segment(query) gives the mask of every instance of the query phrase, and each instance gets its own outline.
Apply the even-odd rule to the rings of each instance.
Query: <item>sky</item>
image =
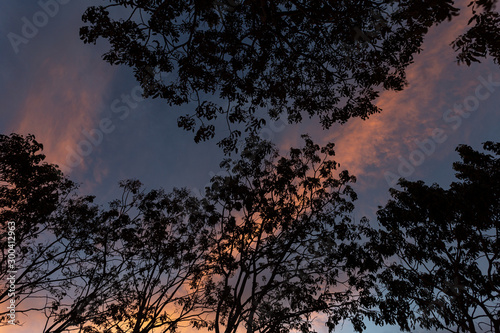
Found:
[[[172,109],[162,100],[141,99],[140,91],[130,69],[110,66],[101,59],[107,44],[84,45],[78,34],[84,9],[97,1],[1,1],[0,6],[0,133],[34,134],[43,145],[48,162],[58,164],[69,177],[79,183],[82,194],[94,194],[103,205],[121,193],[117,185],[120,180],[133,178],[141,180],[147,189],[185,187],[198,194],[220,170],[218,166],[223,156],[215,141],[194,144],[193,135],[177,128],[177,118],[184,109]],[[384,112],[371,116],[369,120],[352,119],[346,124],[322,130],[314,118],[296,126],[283,121],[267,124],[261,134],[264,138],[273,140],[283,153],[302,144],[300,135],[308,132],[319,145],[334,141],[336,148],[336,160],[359,179],[354,187],[359,197],[354,215],[357,220],[366,215],[374,224],[377,207],[386,203],[389,197],[388,191],[399,177],[447,186],[453,179],[452,162],[459,160],[455,149],[458,144],[467,144],[479,149],[484,141],[500,141],[500,68],[489,60],[471,66],[457,65],[450,43],[466,26],[466,17],[459,18],[432,28],[425,40],[423,52],[415,57],[415,62],[408,70],[408,85],[403,92],[383,92],[377,102]],[[0,327],[0,332],[38,332],[40,316],[26,318],[24,327]],[[370,328],[372,332],[398,332],[392,327]],[[347,324],[341,332],[351,332]]]

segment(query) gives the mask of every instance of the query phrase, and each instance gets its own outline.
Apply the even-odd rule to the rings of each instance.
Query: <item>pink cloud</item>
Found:
[[[334,126],[330,131],[320,131],[316,125],[308,129],[309,133],[321,133],[323,142],[334,142],[336,146],[336,160],[341,163],[342,169],[347,169],[366,185],[383,176],[383,172],[392,169],[398,162],[398,156],[406,154],[417,146],[414,140],[424,140],[432,135],[433,130],[443,125],[443,113],[456,102],[461,102],[466,95],[474,91],[477,81],[478,71],[463,65],[458,67],[455,61],[455,53],[449,44],[466,28],[469,11],[465,9],[463,15],[431,29],[424,44],[424,50],[415,57],[415,63],[410,66],[407,71],[408,86],[402,92],[383,91],[376,103],[383,111],[379,114],[371,116],[368,120],[352,119],[345,125]]]
[[[98,120],[98,115],[102,108],[102,101],[112,76],[108,65],[98,59],[93,59],[88,55],[78,57],[79,63],[75,64],[75,59],[69,57],[65,59],[55,58],[48,58],[41,62],[40,67],[33,76],[33,84],[27,89],[24,102],[17,112],[17,118],[10,127],[11,131],[25,135],[29,133],[35,134],[37,140],[44,144],[44,153],[47,157],[48,162],[60,165],[64,172],[70,172],[64,166],[68,164],[67,157],[70,150],[75,148],[78,142],[82,137],[82,129],[93,128]]]

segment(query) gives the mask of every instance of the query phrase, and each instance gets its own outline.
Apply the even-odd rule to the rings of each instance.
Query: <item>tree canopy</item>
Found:
[[[18,271],[15,294],[17,304],[21,305],[34,293],[44,288],[49,289],[54,285],[52,281],[53,273],[62,267],[62,262],[51,267],[47,267],[47,255],[58,259],[60,255],[58,238],[49,242],[40,242],[40,236],[50,229],[54,232],[58,229],[57,224],[53,224],[55,216],[60,209],[60,205],[75,187],[74,183],[65,178],[55,166],[43,162],[45,156],[39,153],[43,146],[35,140],[34,136],[30,135],[25,138],[14,133],[10,136],[0,135],[0,225],[3,231],[15,231],[0,239],[2,250],[0,279],[5,282],[10,275],[9,271]],[[9,285],[2,283],[0,291],[0,300],[2,304],[9,301],[11,292]],[[9,311],[6,307],[1,309],[0,313],[4,318]],[[24,312],[19,308],[18,313]],[[43,250],[38,253],[37,248]]]
[[[82,18],[88,25],[81,28],[81,39],[86,43],[96,43],[100,37],[108,41],[111,48],[104,55],[104,59],[111,64],[123,64],[132,68],[144,91],[143,95],[162,98],[171,105],[181,105],[194,102],[196,106],[186,114],[178,117],[178,125],[186,130],[195,132],[195,141],[206,140],[215,136],[215,126],[227,126],[230,133],[219,142],[226,152],[234,150],[243,130],[256,133],[269,118],[287,117],[289,122],[300,122],[304,116],[317,116],[323,127],[328,129],[334,122],[343,123],[352,117],[366,118],[380,109],[374,103],[381,89],[402,90],[406,83],[405,70],[413,62],[413,56],[421,51],[424,38],[430,27],[459,15],[459,10],[452,0],[397,0],[328,1],[324,0],[274,1],[246,0],[160,1],[106,0],[106,5],[89,7]],[[495,0],[470,1],[472,27],[452,43],[458,52],[458,61],[469,64],[489,54],[499,61],[499,14],[494,9]]]
[[[337,165],[333,160],[333,143],[321,148],[305,136],[305,147],[291,150],[288,156],[280,156],[270,143],[251,137],[238,160],[225,160],[222,164],[228,175],[214,177],[205,198],[199,199],[184,189],[145,191],[138,180],[122,181],[123,196],[106,207],[95,205],[93,197],[63,196],[43,220],[37,223],[29,217],[38,212],[41,202],[30,202],[24,215],[15,215],[16,227],[36,234],[16,242],[16,249],[25,256],[18,258],[16,282],[23,287],[16,291],[29,305],[18,304],[19,310],[43,312],[47,317],[43,333],[74,331],[93,333],[121,333],[174,332],[183,327],[207,328],[216,332],[287,332],[291,330],[313,332],[314,317],[321,313],[327,317],[327,326],[331,331],[345,320],[350,320],[359,332],[364,328],[363,317],[373,318],[375,271],[381,264],[362,243],[368,229],[366,221],[355,222],[351,218],[355,194],[350,185],[355,179],[345,171],[335,174]],[[30,136],[0,136],[3,161],[2,178],[11,182],[0,186],[2,190],[23,193],[29,190],[14,181],[20,170],[47,170],[50,177],[40,177],[38,185],[30,188],[36,193],[47,187],[47,194],[64,193],[70,188],[55,166],[43,162],[44,156],[37,152],[43,147]],[[28,307],[34,299],[46,300],[35,307]],[[3,288],[1,304],[10,302]],[[2,215],[5,226],[14,217]],[[8,258],[5,246],[2,257]]]
[[[464,144],[456,148],[463,160],[454,164],[458,180],[445,189],[436,184],[429,186],[420,181],[414,182],[404,180],[400,181],[401,190],[392,190],[393,199],[383,208],[378,211],[378,220],[382,228],[373,240],[378,252],[388,259],[387,267],[379,274],[380,280],[386,291],[381,307],[382,313],[391,324],[398,324],[402,329],[409,330],[417,325],[429,329],[444,329],[451,332],[500,332],[499,304],[500,300],[500,143],[486,142],[483,148],[491,154],[476,151]]]
[[[314,316],[325,314],[327,329],[332,330],[345,320],[349,318],[358,332],[364,328],[362,317],[371,315],[374,299],[370,291],[374,286],[373,272],[380,265],[372,259],[373,255],[363,248],[361,238],[368,227],[364,223],[353,221],[350,217],[356,196],[350,185],[355,179],[343,170],[336,179],[334,172],[338,165],[330,159],[334,154],[333,143],[321,148],[305,136],[305,147],[301,149],[290,149],[290,157],[279,157],[269,144],[250,141],[240,160],[224,162],[222,166],[229,172],[228,176],[214,178],[206,196],[209,201],[219,207],[218,223],[214,234],[215,243],[207,258],[206,274],[201,280],[207,287],[206,292],[214,317],[206,323],[216,332],[235,333],[243,327],[248,332],[314,332]]]
[[[45,156],[39,152],[44,148],[31,134],[26,137],[16,134],[9,135],[0,135],[0,224],[3,230],[9,230],[8,237],[1,238],[2,252],[1,263],[3,268],[0,277],[10,283],[2,284],[0,291],[1,316],[5,319],[1,322],[1,326],[22,323],[23,319],[22,315],[35,311],[46,316],[46,321],[42,331],[56,333],[74,330],[102,313],[96,313],[101,301],[114,295],[116,291],[115,277],[123,273],[123,265],[112,265],[109,254],[106,249],[111,243],[105,234],[110,231],[100,218],[99,209],[93,202],[93,196],[76,197],[77,185],[65,177],[55,165],[44,162]],[[15,319],[6,305],[15,302]]]

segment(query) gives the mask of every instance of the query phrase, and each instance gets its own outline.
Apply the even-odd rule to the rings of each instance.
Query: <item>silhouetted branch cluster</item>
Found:
[[[436,184],[428,186],[421,182],[400,181],[401,190],[392,190],[393,199],[378,211],[379,229],[373,229],[365,218],[358,222],[351,220],[356,195],[350,185],[355,179],[345,170],[334,176],[338,165],[333,160],[333,143],[321,148],[306,135],[304,148],[291,149],[288,156],[281,156],[270,143],[251,137],[238,160],[223,160],[221,166],[228,174],[213,178],[205,198],[199,200],[184,189],[145,191],[138,180],[122,181],[123,195],[105,209],[93,203],[94,197],[76,197],[76,186],[64,177],[56,167],[43,162],[44,156],[37,152],[42,148],[34,136],[0,136],[1,224],[4,229],[11,220],[17,225],[16,294],[18,314],[43,311],[47,319],[42,332],[142,333],[155,331],[176,332],[187,326],[228,333],[244,329],[248,332],[314,332],[315,316],[323,315],[329,331],[349,319],[357,331],[363,331],[367,319],[379,324],[398,324],[402,330],[412,330],[416,327],[445,329],[451,332],[499,332],[499,247],[500,145],[489,142],[483,147],[498,156],[477,152],[465,145],[458,148],[463,161],[454,165],[458,180],[447,191]],[[2,253],[2,279],[7,277],[8,255],[5,247]],[[2,288],[0,303],[9,303],[8,288]]]
[[[421,51],[423,41],[430,28],[459,15],[459,10],[451,0],[414,1],[397,0],[329,1],[322,0],[276,1],[247,0],[243,1],[127,1],[107,0],[105,5],[89,7],[82,18],[88,25],[81,28],[80,37],[86,43],[96,43],[101,37],[109,42],[111,48],[102,57],[111,64],[123,64],[132,68],[147,97],[162,98],[171,105],[181,105],[194,102],[196,107],[178,118],[178,126],[194,133],[195,142],[211,139],[216,136],[216,127],[227,127],[230,133],[218,142],[226,153],[236,150],[243,130],[255,135],[267,120],[286,117],[290,123],[299,123],[306,116],[317,116],[324,129],[335,123],[344,123],[352,117],[366,118],[380,110],[374,102],[381,90],[402,90],[406,84],[406,69],[413,61],[413,56]],[[452,43],[459,63],[471,63],[489,55],[498,63],[500,48],[499,34],[500,28],[499,15],[495,8],[496,0],[470,0],[470,28]]]
[[[328,128],[335,123],[343,123],[352,117],[366,118],[380,109],[374,103],[381,89],[402,90],[406,83],[405,70],[413,61],[413,56],[421,51],[424,38],[431,27],[458,15],[459,11],[451,0],[428,1],[384,0],[340,1],[259,1],[122,1],[108,0],[105,5],[89,7],[82,18],[88,25],[81,28],[80,37],[86,43],[96,43],[101,37],[110,43],[110,50],[104,54],[104,59],[111,64],[123,64],[131,67],[144,90],[144,95],[164,99],[171,105],[182,105],[194,101],[198,105],[187,114],[178,118],[178,127],[195,132],[195,142],[214,138],[218,126],[227,126],[230,134],[218,142],[227,152],[232,151],[243,131],[256,134],[266,119],[286,116],[289,122],[301,122],[304,116],[318,116],[323,127]],[[459,61],[468,63],[489,54],[498,59],[498,14],[494,9],[494,1],[471,1],[473,27],[455,41],[454,48],[460,50]]]
[[[457,149],[463,161],[453,164],[459,182],[453,182],[447,191],[436,184],[429,186],[420,181],[414,182],[401,180],[399,184],[404,190],[391,190],[393,199],[377,213],[382,228],[373,240],[379,252],[386,257],[395,255],[397,260],[389,262],[379,276],[381,284],[386,290],[380,307],[383,315],[407,330],[413,329],[416,324],[426,329],[438,328],[453,332],[500,332],[500,292],[500,147],[498,143],[486,142],[483,148],[494,155],[474,151],[470,146],[461,145]]]
[[[83,331],[88,332],[151,332],[155,329],[170,333],[184,326],[207,327],[218,332],[234,332],[244,327],[250,332],[271,332],[312,329],[313,314],[324,313],[328,318],[328,325],[333,328],[342,321],[351,317],[358,321],[374,303],[374,297],[367,291],[373,287],[374,275],[370,272],[379,265],[359,242],[367,226],[351,221],[350,216],[356,196],[349,184],[355,180],[345,170],[335,179],[336,163],[331,160],[333,144],[321,148],[305,137],[305,148],[291,150],[289,157],[280,157],[272,145],[252,137],[238,161],[226,160],[222,163],[228,175],[215,177],[205,199],[197,199],[186,190],[176,189],[169,193],[162,190],[144,191],[138,181],[122,181],[123,196],[104,209],[93,203],[94,197],[61,196],[56,206],[36,226],[31,218],[16,212],[23,208],[22,200],[17,200],[2,217],[2,226],[13,216],[20,230],[40,231],[18,245],[27,254],[18,260],[18,295],[27,303],[41,297],[47,299],[35,309],[43,310],[48,318],[43,332]],[[58,182],[45,190],[53,194],[63,189],[74,190],[55,167],[42,163],[43,156],[35,153],[41,148],[31,136],[26,139],[20,154],[10,147],[24,139],[19,135],[2,136],[2,176],[8,183],[2,190],[13,188],[23,197],[26,192],[46,189],[45,183],[37,187],[13,181],[20,164],[10,163],[12,154],[31,168],[48,168]],[[45,203],[41,201],[28,203],[34,215]],[[22,150],[30,150],[32,155],[23,155]]]

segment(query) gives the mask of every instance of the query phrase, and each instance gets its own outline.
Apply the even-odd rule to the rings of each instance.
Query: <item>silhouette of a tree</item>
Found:
[[[14,293],[17,317],[27,310],[21,305],[32,295],[41,290],[54,287],[52,280],[54,273],[61,270],[67,262],[67,253],[61,243],[63,238],[57,236],[50,239],[43,239],[42,236],[59,228],[53,221],[60,205],[75,187],[74,183],[63,177],[62,173],[54,166],[43,162],[45,156],[39,153],[43,146],[35,140],[34,136],[30,135],[25,138],[15,133],[9,136],[0,135],[0,223],[1,227],[6,233],[6,237],[1,237],[0,244],[2,249],[0,278],[2,282],[0,290],[0,303],[2,307],[0,315],[5,316],[10,310],[4,305],[8,305]],[[10,286],[11,282],[16,287],[11,291]],[[7,285],[7,277],[12,278]],[[2,320],[2,324],[7,324],[7,320]]]
[[[195,141],[206,140],[215,136],[215,126],[229,126],[230,134],[219,142],[227,152],[233,150],[243,130],[256,133],[268,117],[276,119],[283,115],[291,122],[300,122],[304,116],[318,116],[323,127],[328,128],[335,122],[345,123],[351,117],[366,118],[380,109],[372,102],[378,97],[380,89],[402,90],[406,82],[405,71],[416,53],[420,52],[425,35],[431,27],[457,15],[459,11],[451,0],[413,1],[375,0],[349,1],[302,0],[263,1],[259,0],[223,1],[214,0],[194,1],[155,1],[107,0],[106,5],[89,7],[82,18],[88,25],[81,28],[80,35],[84,43],[96,43],[100,37],[110,42],[110,50],[104,54],[104,59],[111,64],[123,64],[132,68],[146,96],[163,98],[171,105],[182,105],[193,101],[197,106],[187,114],[178,118],[178,126],[195,133]],[[454,46],[459,51],[458,61],[469,63],[489,54],[497,60],[500,48],[498,37],[499,25],[498,14],[494,9],[495,0],[470,1],[472,27],[455,41]]]
[[[104,209],[94,203],[94,197],[60,196],[53,193],[69,194],[75,185],[65,179],[55,166],[43,163],[43,156],[35,153],[42,148],[33,137],[2,136],[2,176],[9,184],[1,186],[5,196],[2,213],[3,225],[12,220],[27,236],[19,238],[17,246],[25,256],[19,257],[18,293],[28,302],[37,297],[47,300],[42,305],[25,311],[43,311],[48,318],[42,332],[49,333],[76,331],[91,333],[122,333],[173,332],[183,327],[207,327],[217,332],[235,332],[244,328],[249,332],[313,331],[314,316],[326,314],[328,327],[332,328],[349,318],[360,332],[363,328],[362,317],[373,318],[375,270],[380,266],[377,257],[362,247],[361,239],[369,229],[364,222],[354,223],[350,217],[356,195],[349,184],[355,179],[343,170],[337,179],[334,175],[337,165],[333,160],[333,143],[321,148],[305,136],[305,148],[291,150],[289,157],[280,157],[270,143],[250,137],[239,161],[226,160],[222,164],[229,175],[215,177],[205,199],[197,199],[186,190],[175,189],[169,193],[162,190],[144,191],[137,180],[122,181],[123,196]],[[29,174],[30,167],[40,178],[33,183],[33,177],[14,181]],[[54,205],[46,211],[40,208],[47,196]],[[46,193],[34,202],[26,193]],[[43,211],[38,226],[27,217],[36,216]],[[49,172],[45,181],[41,169]],[[8,302],[7,296],[3,296],[2,303]],[[22,302],[16,305],[22,310]]]
[[[58,333],[74,331],[82,332],[96,332],[92,324],[101,323],[105,319],[111,317],[113,312],[109,305],[116,301],[117,296],[122,287],[120,283],[122,277],[127,271],[126,261],[119,260],[116,250],[122,244],[122,240],[117,236],[121,219],[114,219],[113,211],[101,211],[97,205],[93,203],[94,198],[90,196],[71,199],[67,202],[57,220],[65,226],[62,234],[65,253],[71,253],[71,260],[64,264],[60,272],[51,278],[58,283],[58,289],[50,289],[47,297],[52,301],[45,306],[44,311],[46,321],[43,333]]]
[[[500,64],[500,13],[494,9],[497,2],[496,0],[484,0],[480,1],[472,1],[469,5],[472,9],[472,16],[469,21],[469,24],[473,22],[476,24],[457,38],[452,44],[455,50],[460,52],[457,57],[458,61],[469,65],[473,62],[479,62],[479,58],[484,58],[488,55],[492,57],[495,63]]]
[[[154,328],[166,333],[188,326],[208,328],[217,332],[235,332],[244,328],[249,332],[276,332],[294,329],[311,332],[315,315],[324,314],[328,316],[328,326],[332,328],[348,318],[361,330],[363,316],[373,317],[372,309],[375,300],[371,294],[374,278],[372,271],[381,265],[373,260],[374,256],[363,249],[359,243],[367,225],[353,223],[349,217],[356,195],[348,184],[355,179],[344,171],[337,180],[333,174],[337,165],[329,159],[333,154],[333,144],[321,149],[306,137],[306,148],[292,150],[289,158],[279,156],[271,144],[254,138],[249,140],[240,160],[222,162],[229,176],[215,176],[204,200],[197,199],[185,190],[140,192],[140,183],[127,181],[123,185],[132,198],[129,205],[117,201],[111,205],[120,208],[123,224],[116,226],[117,237],[124,241],[116,252],[127,268],[117,284],[121,286],[102,317],[88,325],[96,332],[152,332]]]
[[[218,220],[215,226],[214,240],[207,257],[205,273],[199,282],[204,286],[208,308],[212,310],[212,315],[204,324],[216,332],[236,332],[244,329],[248,332],[287,332],[293,330],[312,333],[314,317],[321,314],[326,316],[326,324],[331,330],[344,319],[351,319],[356,329],[361,331],[363,314],[370,316],[370,309],[374,300],[370,292],[374,280],[370,272],[379,264],[373,260],[373,255],[364,250],[359,243],[367,225],[354,223],[350,216],[356,195],[349,184],[355,180],[347,171],[342,171],[337,179],[334,175],[337,165],[330,157],[334,155],[333,143],[321,148],[305,136],[306,146],[301,149],[290,149],[290,157],[280,157],[269,143],[249,139],[241,158],[236,161],[227,160],[221,165],[227,170],[228,176],[215,176],[207,193],[207,200],[218,208]]]
[[[31,134],[26,137],[16,134],[0,135],[0,222],[3,230],[13,231],[12,238],[2,237],[2,269],[0,276],[4,282],[8,277],[12,277],[8,284],[2,284],[0,302],[2,306],[2,326],[12,319],[8,307],[14,299],[17,324],[22,323],[20,315],[35,311],[44,313],[48,317],[42,332],[67,332],[80,326],[101,314],[99,307],[103,301],[115,294],[116,278],[123,269],[123,264],[111,262],[107,247],[111,242],[107,235],[112,235],[101,217],[98,207],[92,203],[93,197],[75,197],[76,185],[64,177],[55,165],[44,162],[45,156],[39,152],[43,147]],[[10,288],[11,282],[15,289]],[[10,240],[14,240],[11,247]]]
[[[397,260],[389,260],[389,264],[380,275],[381,282],[386,289],[385,299],[381,306],[382,314],[388,322],[407,330],[413,329],[415,324],[428,329],[444,329],[451,332],[500,332],[499,304],[500,298],[500,143],[486,142],[483,148],[493,154],[481,153],[464,144],[456,148],[463,160],[454,164],[458,181],[451,184],[449,189],[444,189],[436,184],[429,186],[420,181],[414,182],[403,180],[399,183],[403,190],[390,190],[394,199],[378,212],[378,219],[382,227],[374,241],[379,252],[387,258],[395,255]]]
[[[162,190],[153,190],[145,194],[139,181],[125,181],[120,184],[124,189],[123,199],[112,202],[110,213],[106,214],[113,220],[111,233],[119,240],[109,247],[114,256],[114,260],[125,267],[122,273],[115,281],[118,287],[113,296],[108,298],[105,305],[106,309],[88,324],[87,329],[93,332],[128,332],[132,333],[163,332],[172,332],[200,318],[205,312],[201,306],[201,294],[199,288],[194,281],[202,273],[201,269],[209,238],[207,227],[210,223],[210,210],[206,211],[203,202],[192,196],[185,190],[174,189],[171,193],[166,193]]]

